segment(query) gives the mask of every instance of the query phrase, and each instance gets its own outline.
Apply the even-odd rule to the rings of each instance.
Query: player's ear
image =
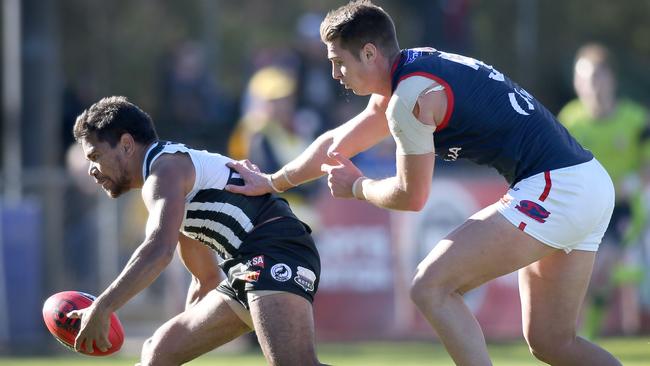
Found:
[[[361,53],[361,57],[363,62],[372,62],[377,56],[377,47],[372,43],[366,43],[362,48]]]
[[[135,142],[132,135],[128,133],[123,133],[120,138],[120,149],[122,149],[124,153],[129,154],[133,153],[135,146]]]

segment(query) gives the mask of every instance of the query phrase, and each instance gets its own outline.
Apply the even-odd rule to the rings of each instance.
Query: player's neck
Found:
[[[129,169],[132,173],[133,178],[132,183],[132,188],[141,189],[144,183],[144,179],[142,171],[144,162],[145,156],[151,145],[156,143],[157,141],[150,144],[144,145],[137,144],[134,153],[133,158],[129,162]]]
[[[377,74],[382,76],[377,80],[377,84],[373,93],[385,96],[390,96],[392,92],[392,86],[391,82],[392,76],[392,68],[394,63],[399,58],[399,51],[397,53],[384,58],[383,62],[381,64],[381,71]]]

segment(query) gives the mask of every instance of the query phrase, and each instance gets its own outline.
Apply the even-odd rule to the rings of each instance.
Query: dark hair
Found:
[[[120,96],[110,96],[102,99],[94,104],[77,117],[73,130],[74,137],[76,141],[87,137],[92,134],[101,142],[108,142],[112,148],[117,144],[123,134],[128,133],[133,137],[136,142],[143,144],[148,144],[158,139],[156,131],[152,121],[148,114],[143,111],[137,106],[128,101],[126,97]]]
[[[399,47],[394,24],[389,14],[380,7],[373,4],[368,0],[355,0],[328,13],[322,22],[320,27],[321,41],[326,42],[332,42],[339,39],[341,47],[353,53],[359,59],[358,51],[367,43],[373,43],[387,58],[399,52]]]

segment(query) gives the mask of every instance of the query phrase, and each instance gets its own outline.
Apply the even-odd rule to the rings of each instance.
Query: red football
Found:
[[[42,310],[44,321],[49,331],[57,340],[70,349],[74,350],[74,345],[75,339],[80,329],[81,319],[71,319],[66,316],[71,311],[85,308],[91,305],[95,298],[94,296],[78,291],[63,291],[55,294],[49,297],[45,302]],[[109,333],[109,341],[113,346],[105,352],[101,352],[93,343],[93,353],[87,353],[83,348],[81,353],[93,356],[102,356],[112,354],[120,349],[124,340],[124,330],[116,314],[114,312],[111,316],[111,323]]]

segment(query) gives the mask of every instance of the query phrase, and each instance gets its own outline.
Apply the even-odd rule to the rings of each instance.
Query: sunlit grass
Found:
[[[319,345],[318,353],[321,361],[333,365],[368,366],[405,366],[428,365],[452,366],[453,363],[441,345],[437,343],[411,342],[366,342],[362,343],[330,344]],[[137,359],[117,356],[98,358],[72,354],[63,357],[15,358],[0,357],[0,366],[36,366],[47,365],[60,366],[101,365],[121,366],[134,365]],[[650,336],[639,338],[615,338],[601,340],[597,342],[618,357],[625,366],[650,366]],[[529,354],[526,345],[518,341],[517,343],[491,344],[489,350],[495,365],[516,366],[543,365]],[[263,356],[257,351],[240,353],[227,352],[206,355],[188,364],[192,366],[224,366],[228,365],[247,366],[266,365]]]

